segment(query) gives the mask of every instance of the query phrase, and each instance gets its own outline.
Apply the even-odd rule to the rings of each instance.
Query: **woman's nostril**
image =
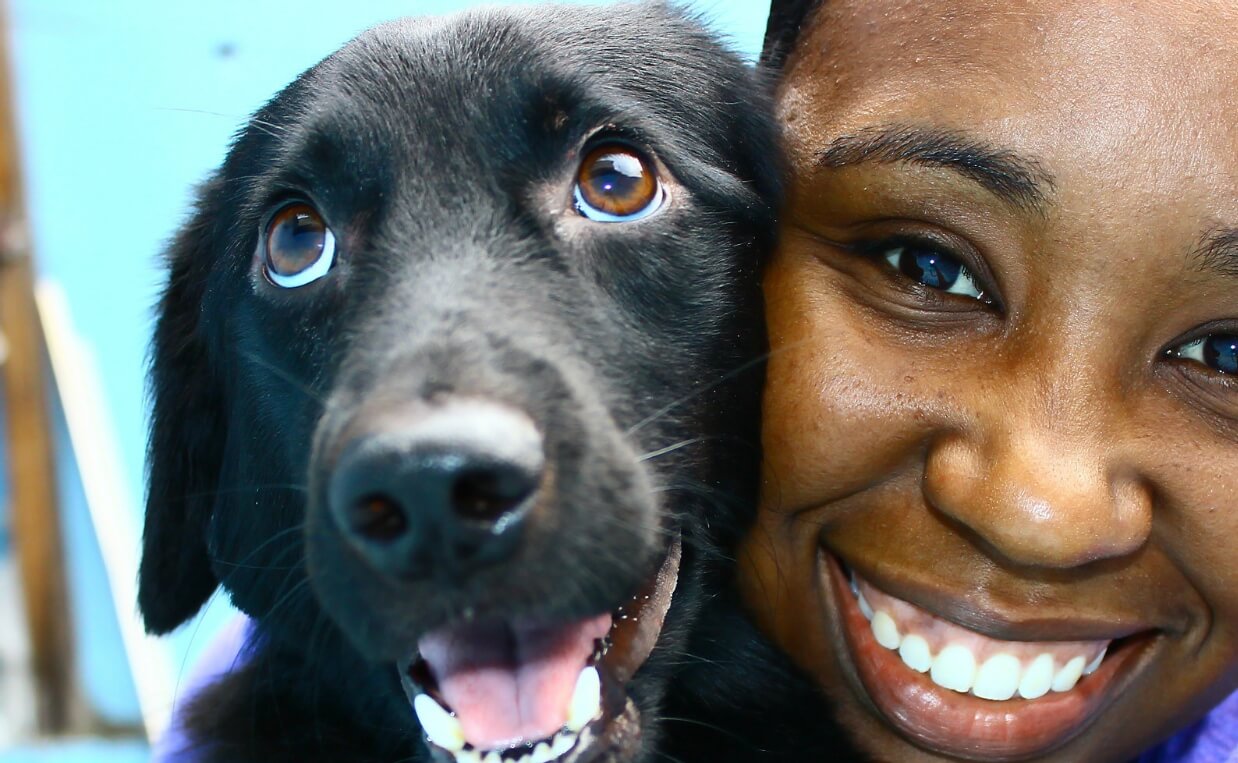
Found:
[[[402,535],[407,528],[407,519],[399,504],[388,496],[377,494],[364,497],[355,503],[353,526],[355,532],[371,540],[378,541],[392,541]]]
[[[537,488],[537,478],[521,469],[510,467],[465,470],[453,482],[451,498],[452,508],[456,515],[467,520],[493,522],[520,506]]]

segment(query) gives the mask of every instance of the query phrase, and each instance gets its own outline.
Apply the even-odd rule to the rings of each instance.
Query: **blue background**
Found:
[[[444,0],[305,0],[296,3],[261,0],[217,0],[208,4],[159,0],[9,0],[9,34],[28,207],[39,270],[66,289],[73,325],[92,348],[108,405],[133,512],[140,513],[145,429],[144,364],[154,302],[162,276],[157,255],[185,216],[192,189],[220,162],[232,133],[254,109],[300,72],[369,25],[398,16],[444,13],[478,3]],[[87,694],[108,720],[135,723],[139,712],[114,621],[109,622],[111,600],[71,462],[62,475],[79,655]],[[765,0],[699,0],[687,3],[751,59],[758,52],[769,3]],[[144,745],[126,743],[0,751],[0,761],[143,760]],[[181,674],[230,610],[218,595],[200,622],[190,623],[171,638],[175,673]]]

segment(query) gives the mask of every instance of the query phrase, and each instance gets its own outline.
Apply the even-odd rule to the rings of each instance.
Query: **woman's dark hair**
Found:
[[[781,69],[787,56],[797,40],[803,25],[822,0],[772,0],[765,33],[761,63],[773,70]]]

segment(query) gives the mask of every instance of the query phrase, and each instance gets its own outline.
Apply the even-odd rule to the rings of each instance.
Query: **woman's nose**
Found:
[[[1135,465],[1123,461],[1117,426],[1105,421],[1106,412],[1091,405],[1046,406],[1039,404],[1020,407],[1017,394],[990,402],[970,423],[937,439],[928,450],[925,475],[925,493],[933,506],[974,533],[995,554],[1017,565],[1066,568],[1129,555],[1145,544],[1151,529],[1152,494]],[[1072,423],[1049,414],[1080,417]]]

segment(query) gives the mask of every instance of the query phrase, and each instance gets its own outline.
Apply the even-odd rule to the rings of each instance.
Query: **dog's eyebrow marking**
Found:
[[[560,103],[557,97],[552,95],[547,97],[546,103],[549,113],[547,123],[549,128],[553,131],[560,131],[564,129],[568,123],[569,119],[568,112]]]
[[[1198,270],[1220,274],[1229,278],[1238,279],[1238,226],[1233,227],[1217,227],[1205,234],[1193,249],[1191,257]]]
[[[840,168],[867,163],[907,163],[950,170],[977,183],[1007,204],[1022,210],[1042,213],[1054,188],[1054,179],[1035,158],[1021,155],[1012,150],[992,145],[985,141],[958,131],[918,126],[895,125],[862,129],[855,133],[838,137],[816,156],[817,167]]]

